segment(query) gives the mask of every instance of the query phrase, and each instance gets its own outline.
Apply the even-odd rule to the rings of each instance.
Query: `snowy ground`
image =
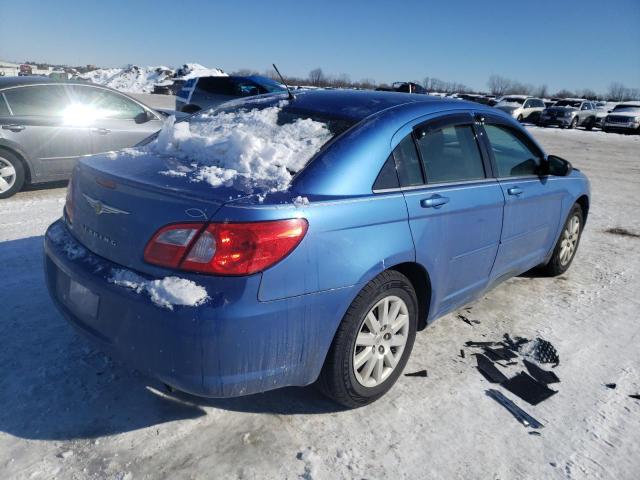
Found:
[[[472,327],[450,314],[419,334],[406,373],[427,368],[429,377],[402,377],[390,393],[371,406],[353,411],[341,411],[310,388],[291,388],[246,398],[217,400],[166,394],[161,386],[93,350],[69,328],[51,304],[43,284],[41,248],[43,229],[59,215],[64,201],[64,187],[27,191],[0,203],[0,466],[4,478],[298,478],[313,479],[340,478],[591,478],[636,479],[640,468],[640,402],[627,396],[640,391],[640,296],[640,238],[605,233],[606,228],[621,227],[640,234],[640,137],[532,127],[532,132],[549,151],[566,157],[590,176],[594,194],[589,220],[576,260],[567,275],[554,279],[522,277],[512,279],[473,305],[469,317],[482,322]],[[532,338],[538,335],[554,343],[560,354],[558,394],[534,407],[515,401],[547,426],[535,437],[484,393],[490,386],[475,369],[474,357],[459,358],[459,352],[466,340],[500,339],[505,332]],[[607,389],[604,383],[617,383],[617,389]]]

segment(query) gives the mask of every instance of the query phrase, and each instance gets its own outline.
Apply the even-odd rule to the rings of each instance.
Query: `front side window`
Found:
[[[396,163],[396,167],[400,184],[403,187],[422,185],[424,182],[420,165],[420,161],[416,149],[412,136],[408,134],[393,151],[393,155]]]
[[[499,177],[506,177],[532,175],[536,175],[539,170],[540,161],[539,154],[535,153],[534,147],[527,145],[527,141],[511,129],[506,126],[486,124],[484,127],[494,155],[497,171]]]
[[[4,92],[6,100],[10,106],[14,115],[19,116],[63,117],[71,102],[66,90],[62,85],[36,85],[34,86],[20,87],[9,89]]]
[[[471,125],[457,125],[425,131],[417,143],[422,159],[428,183],[435,183],[476,180],[485,178],[485,172],[479,148]]]
[[[203,77],[198,79],[197,85],[197,89],[209,94],[233,96],[236,95],[235,89],[230,78],[228,77]]]

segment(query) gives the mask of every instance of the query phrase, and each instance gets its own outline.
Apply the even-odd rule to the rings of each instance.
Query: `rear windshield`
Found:
[[[355,122],[297,109],[294,102],[255,97],[252,101],[234,102],[220,108],[203,111],[189,117],[181,122],[167,122],[154,142],[147,146],[156,153],[167,154],[195,167],[193,178],[206,181],[215,186],[224,185],[244,186],[248,189],[286,190],[293,175],[299,171],[331,140],[351,127]]]

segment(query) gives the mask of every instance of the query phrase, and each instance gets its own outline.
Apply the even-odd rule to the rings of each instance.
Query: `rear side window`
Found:
[[[509,128],[499,125],[485,124],[484,128],[491,145],[499,177],[505,177],[531,175],[535,175],[539,172],[540,158],[533,145],[528,145],[527,140]]]
[[[232,82],[228,77],[203,77],[198,80],[197,85],[197,89],[210,94],[234,96],[237,95],[235,87]]]
[[[33,116],[62,117],[71,102],[66,90],[62,85],[38,85],[9,89],[4,92],[6,99],[12,110],[14,115],[19,116]]]
[[[399,182],[394,159],[391,154],[386,161],[377,178],[373,186],[373,190],[380,190],[398,188],[399,186]]]
[[[403,187],[420,185],[424,183],[418,155],[415,146],[412,136],[408,134],[394,150],[393,154],[396,164],[397,173],[399,178],[400,184]]]
[[[3,117],[10,116],[10,112],[7,105],[3,95],[0,92],[0,117]]]
[[[110,91],[98,88],[78,86],[71,91],[72,102],[76,105],[82,105],[84,108],[83,113],[92,115],[95,118],[128,119],[133,119],[144,111],[143,107],[124,96]]]
[[[479,148],[471,125],[457,125],[426,131],[418,140],[418,146],[422,159],[428,183],[435,183],[476,180],[485,178],[485,172]]]

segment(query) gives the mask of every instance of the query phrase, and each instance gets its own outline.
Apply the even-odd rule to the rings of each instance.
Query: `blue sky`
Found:
[[[614,80],[630,87],[640,87],[640,0],[468,1],[461,0],[430,2],[426,0],[398,1],[314,1],[297,0],[222,2],[182,0],[178,1],[90,1],[60,0],[52,1],[0,0],[0,59],[21,61],[29,59],[55,63],[121,66],[130,63],[142,65],[176,65],[193,61],[228,71],[244,68],[266,70],[273,61],[288,75],[306,76],[316,66],[331,74],[347,73],[352,80],[371,78],[379,82],[414,79],[420,81],[426,76],[459,82],[480,89],[486,88],[487,78],[493,73],[534,85],[547,84],[551,90],[591,88],[603,93]]]

